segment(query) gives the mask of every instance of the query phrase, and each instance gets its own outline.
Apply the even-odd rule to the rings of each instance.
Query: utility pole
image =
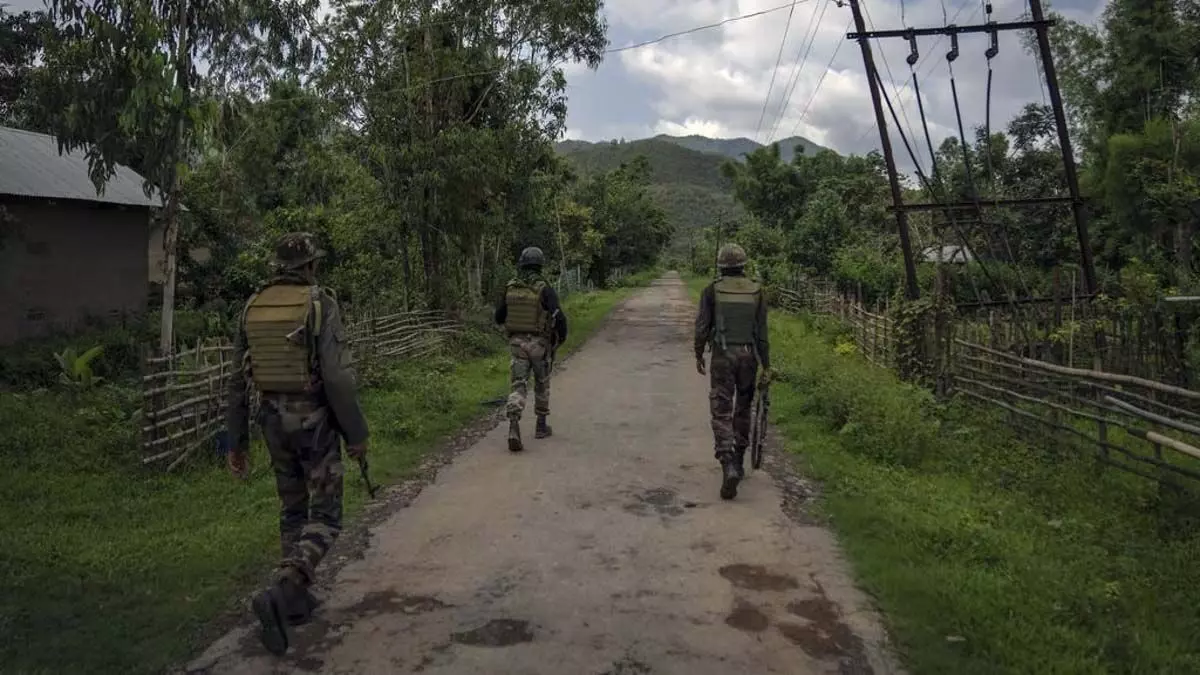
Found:
[[[164,252],[164,282],[161,312],[160,353],[167,354],[173,352],[174,338],[173,331],[178,262],[177,257],[181,187],[179,165],[184,159],[185,141],[184,143],[186,110],[190,102],[188,77],[190,72],[190,65],[187,30],[188,26],[187,0],[179,0],[178,30],[178,41],[176,57],[176,85],[181,91],[181,110],[176,111],[177,119],[174,142],[173,163],[171,170],[171,182],[165,206],[163,242]]]
[[[903,198],[882,106],[873,58],[859,0],[849,0],[857,33],[857,37],[861,50],[881,140],[881,144],[888,173],[898,231],[905,264],[906,297],[910,300],[918,299],[920,293],[909,232],[907,214],[903,207]]]
[[[1076,224],[1077,235],[1087,293],[1091,295],[1097,292],[1097,283],[1087,225],[1087,211],[1081,196],[1074,157],[1053,58],[1048,37],[1049,24],[1045,21],[1041,0],[1029,0],[1031,17],[1036,25],[1035,30],[1049,95],[1055,118],[1074,219]]]
[[[1056,203],[1070,203],[1074,215],[1087,296],[1093,297],[1097,289],[1093,259],[1088,236],[1086,208],[1080,192],[1076,167],[1048,37],[1048,30],[1054,22],[1045,19],[1040,0],[1030,0],[1032,21],[990,22],[974,25],[952,25],[930,28],[911,28],[866,31],[857,0],[849,0],[854,15],[856,31],[847,35],[847,39],[857,39],[861,45],[890,177],[898,222],[904,223],[901,227],[901,244],[907,243],[907,226],[900,213],[920,211],[941,211],[946,212],[968,210],[978,212],[983,208],[1014,207]],[[1069,196],[1014,199],[990,199],[986,201],[901,204],[892,156],[884,121],[876,74],[868,43],[870,38],[901,38],[909,41],[916,55],[916,38],[920,36],[947,35],[956,46],[959,34],[987,34],[991,36],[991,46],[986,55],[993,58],[998,45],[996,35],[1001,30],[1035,30],[1062,153]],[[911,254],[906,250],[906,265],[911,265]]]

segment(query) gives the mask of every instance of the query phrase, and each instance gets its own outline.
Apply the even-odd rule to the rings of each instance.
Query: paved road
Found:
[[[503,424],[441,471],[409,507],[397,511],[373,529],[363,558],[346,563],[328,590],[317,621],[297,634],[290,655],[278,660],[262,651],[250,626],[233,630],[190,666],[194,673],[398,673],[514,675],[727,675],[895,672],[885,657],[879,624],[851,584],[831,534],[781,509],[788,491],[766,472],[746,478],[734,503],[718,499],[719,474],[711,449],[706,379],[694,373],[689,332],[694,310],[679,276],[671,273],[626,302],[552,381],[552,439],[533,441],[531,420],[526,420],[527,451],[516,456],[507,452]]]

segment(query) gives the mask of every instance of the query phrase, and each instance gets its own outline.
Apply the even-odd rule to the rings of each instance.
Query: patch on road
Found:
[[[675,491],[668,488],[651,488],[639,494],[631,495],[634,501],[625,504],[624,509],[628,512],[643,516],[656,515],[664,517],[675,517],[683,514],[687,508],[694,507],[695,503],[678,501],[678,495]]]
[[[769,625],[769,619],[761,610],[744,600],[738,599],[735,607],[725,620],[726,624],[736,629],[748,632],[761,632],[767,629]]]
[[[749,590],[760,591],[781,591],[799,588],[799,584],[793,577],[769,572],[766,568],[760,565],[740,564],[726,565],[719,570],[720,575],[737,587]]]
[[[494,619],[481,626],[469,631],[452,634],[451,639],[457,643],[470,646],[493,647],[504,647],[533,641],[534,634],[528,621],[509,619]]]

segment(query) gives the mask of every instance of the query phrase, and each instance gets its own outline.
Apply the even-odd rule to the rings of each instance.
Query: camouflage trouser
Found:
[[[722,353],[719,347],[714,349],[710,364],[710,409],[716,459],[720,460],[723,456],[740,455],[748,448],[757,371],[757,359],[752,347],[748,345],[729,346],[727,353]]]
[[[548,338],[531,335],[515,335],[510,338],[511,363],[510,370],[510,394],[507,401],[506,411],[509,419],[519,420],[525,407],[527,394],[527,381],[531,373],[534,380],[535,414],[540,416],[549,415],[550,344]]]
[[[342,460],[340,434],[330,423],[328,411],[324,409],[310,410],[306,413],[279,409],[264,400],[260,419],[276,479],[278,493],[281,503],[280,527],[281,557],[277,578],[288,578],[302,586],[310,585],[315,577],[315,569],[339,535],[341,529],[344,467]]]

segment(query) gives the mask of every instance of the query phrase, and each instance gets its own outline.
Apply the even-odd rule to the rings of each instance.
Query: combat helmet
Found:
[[[730,243],[722,246],[719,251],[717,258],[717,265],[719,269],[741,268],[745,266],[747,262],[747,256],[743,248],[736,244]]]
[[[275,246],[275,263],[280,267],[287,270],[297,269],[313,261],[324,257],[326,253],[317,247],[314,235],[304,232],[293,232],[282,235]]]
[[[527,247],[520,254],[518,262],[518,266],[522,268],[529,267],[540,267],[544,265],[544,255],[542,250],[537,247]]]

